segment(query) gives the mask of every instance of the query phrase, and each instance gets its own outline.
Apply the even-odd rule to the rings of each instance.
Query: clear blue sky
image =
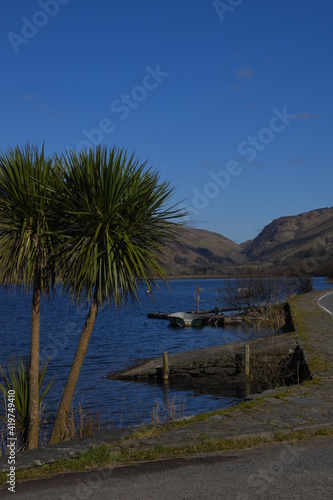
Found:
[[[44,140],[47,152],[60,151],[67,147],[79,148],[99,142],[135,150],[175,186],[175,201],[185,200],[192,213],[189,220],[192,225],[220,233],[239,243],[255,237],[263,227],[277,217],[333,205],[332,100],[333,78],[333,0],[228,0],[217,2],[201,0],[129,0],[125,2],[76,0],[4,1],[0,3],[1,54],[0,113],[0,149],[25,144],[27,140],[41,145]]]

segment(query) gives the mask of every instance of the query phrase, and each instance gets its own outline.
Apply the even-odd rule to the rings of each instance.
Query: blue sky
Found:
[[[175,201],[184,200],[191,212],[189,222],[195,227],[217,232],[239,243],[255,237],[263,227],[275,218],[332,205],[333,163],[332,143],[333,35],[333,0],[227,0],[223,1],[185,0],[129,0],[125,2],[76,0],[0,1],[1,71],[0,98],[0,149],[24,144],[28,141],[40,145],[44,142],[49,153],[71,147],[77,149],[98,143],[134,150],[175,186]]]

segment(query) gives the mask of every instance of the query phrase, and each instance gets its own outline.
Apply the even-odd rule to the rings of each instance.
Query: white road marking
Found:
[[[322,299],[329,295],[333,294],[333,292],[329,292],[320,297],[317,301],[317,305],[326,312],[332,316],[333,316],[333,312],[332,312],[320,304],[319,303]]]

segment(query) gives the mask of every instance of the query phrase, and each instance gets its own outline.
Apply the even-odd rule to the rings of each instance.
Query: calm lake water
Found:
[[[239,328],[228,329],[207,327],[200,329],[172,329],[167,320],[148,319],[147,313],[151,311],[165,311],[170,312],[195,310],[196,305],[194,297],[198,283],[201,289],[200,309],[213,309],[216,304],[216,288],[224,288],[225,280],[175,280],[169,282],[169,290],[163,283],[155,293],[155,299],[149,294],[142,292],[140,296],[141,304],[132,304],[117,311],[113,308],[100,310],[77,386],[74,401],[75,406],[80,405],[91,412],[99,412],[102,417],[114,423],[114,427],[131,426],[150,421],[154,402],[163,408],[168,399],[174,401],[177,408],[181,407],[181,415],[189,415],[218,408],[227,407],[233,404],[238,400],[218,396],[197,394],[191,391],[169,390],[166,395],[162,385],[122,381],[116,381],[105,378],[108,373],[128,367],[139,360],[162,355],[163,351],[173,353],[248,339],[252,334]],[[46,400],[49,410],[55,413],[70,368],[87,311],[84,307],[78,308],[69,302],[67,297],[58,293],[49,300],[43,300],[41,310],[41,342],[40,351],[43,359],[50,358],[47,378],[56,377]],[[6,364],[11,355],[28,355],[30,347],[31,294],[9,293],[0,288],[0,323],[1,341],[0,364]],[[314,289],[322,289],[333,287],[323,278],[314,278]]]

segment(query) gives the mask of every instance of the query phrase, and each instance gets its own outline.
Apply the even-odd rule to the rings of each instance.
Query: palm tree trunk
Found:
[[[31,338],[30,363],[29,372],[29,421],[27,449],[31,450],[38,447],[39,421],[39,354],[40,332],[40,289],[37,282],[35,283],[33,288],[32,311]]]
[[[63,437],[64,437],[66,424],[74,392],[83,362],[88,346],[98,312],[98,305],[97,301],[93,300],[90,307],[81,335],[80,339],[74,359],[62,396],[55,421],[50,439],[48,444],[54,444],[60,442]]]

